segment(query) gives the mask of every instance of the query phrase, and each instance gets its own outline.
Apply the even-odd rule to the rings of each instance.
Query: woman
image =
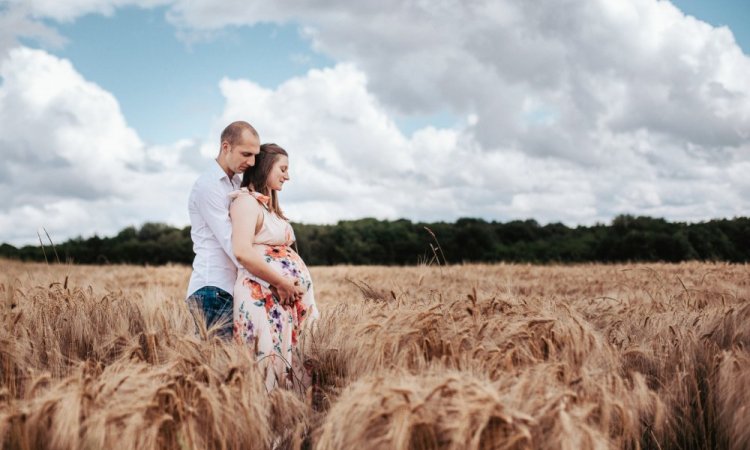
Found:
[[[288,172],[289,164],[287,151],[275,144],[262,144],[255,165],[244,172],[240,190],[232,193],[233,200],[230,206],[233,251],[241,266],[234,288],[234,339],[252,346],[266,375],[266,386],[269,391],[279,384],[288,388],[295,375],[292,369],[292,353],[304,326],[308,326],[319,314],[315,304],[311,276],[303,261],[291,247],[295,239],[293,230],[288,220],[279,206],[278,193],[290,178]],[[297,288],[296,295],[278,295],[283,289],[276,290],[274,286],[290,285],[290,280]],[[295,361],[295,368],[300,365]]]

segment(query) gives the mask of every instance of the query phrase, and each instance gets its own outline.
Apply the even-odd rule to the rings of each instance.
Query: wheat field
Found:
[[[302,340],[298,355],[312,368],[312,388],[266,391],[249,349],[214,338],[210,329],[196,333],[183,299],[191,269],[181,266],[151,267],[46,265],[1,261],[2,326],[0,333],[0,435],[4,448],[35,449],[433,449],[748,449],[750,444],[750,266],[701,263],[680,264],[541,266],[519,265],[467,265],[399,267],[317,267],[312,270],[321,319]]]

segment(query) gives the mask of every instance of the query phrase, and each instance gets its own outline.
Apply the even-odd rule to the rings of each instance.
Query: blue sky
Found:
[[[295,221],[319,224],[364,217],[442,221],[471,216],[500,221],[533,218],[543,223],[560,221],[570,225],[608,222],[618,214],[641,214],[688,222],[744,215],[750,210],[750,77],[750,5],[744,1],[587,0],[536,8],[532,3],[514,0],[445,3],[439,8],[414,0],[393,2],[320,0],[246,1],[239,10],[233,0],[32,0],[0,0],[0,154],[6,163],[0,169],[0,195],[9,200],[0,207],[0,242],[24,243],[36,240],[36,227],[44,226],[59,240],[78,235],[111,234],[124,227],[154,220],[180,226],[188,224],[185,202],[192,182],[212,159],[221,128],[231,120],[245,119],[257,126],[263,139],[275,141],[290,150],[292,178],[283,195],[287,210]]]
[[[52,20],[47,23],[56,27],[67,40],[65,46],[47,48],[51,53],[70,60],[81,74],[115,95],[129,124],[134,127],[145,141],[152,144],[168,144],[178,139],[202,137],[208,121],[220,114],[224,102],[217,84],[223,78],[247,78],[267,88],[274,88],[287,79],[303,75],[312,68],[323,68],[336,64],[333,59],[311,48],[311,43],[304,35],[298,23],[262,23],[249,26],[231,26],[194,39],[179,39],[177,29],[166,20],[167,10],[164,6],[148,9],[130,6],[118,9],[114,15],[88,14],[69,23],[55,24]],[[410,133],[426,125],[451,126],[457,117],[444,110],[429,114],[400,115],[394,118],[402,131]],[[40,45],[29,40],[31,47]]]
[[[166,8],[144,9],[132,6],[120,9],[112,17],[90,14],[58,27],[60,31],[70,42],[62,48],[51,52],[73,62],[82,75],[116,95],[126,119],[148,143],[166,144],[181,138],[202,137],[209,119],[220,114],[223,103],[217,84],[223,78],[250,78],[262,86],[274,88],[283,80],[304,74],[311,68],[322,68],[332,64],[333,60],[311,50],[309,43],[303,39],[296,25],[259,24],[252,26],[234,27],[214,33],[212,37],[189,43],[178,39],[175,28],[166,22]]]
[[[671,0],[675,5],[685,13],[716,26],[726,26],[731,29],[738,43],[743,49],[746,54],[750,54],[750,12],[750,3],[743,0]]]

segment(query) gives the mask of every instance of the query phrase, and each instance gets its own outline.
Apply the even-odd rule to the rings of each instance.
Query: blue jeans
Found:
[[[196,322],[196,331],[198,326],[198,320],[205,320],[205,324],[207,329],[218,326],[216,333],[217,336],[225,340],[231,340],[233,333],[233,296],[227,292],[217,287],[211,286],[204,286],[196,291],[186,299],[187,304]]]

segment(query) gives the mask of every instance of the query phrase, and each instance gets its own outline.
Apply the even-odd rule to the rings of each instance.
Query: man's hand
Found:
[[[288,278],[284,278],[282,283],[272,286],[271,287],[272,292],[278,297],[282,306],[291,306],[294,302],[302,299],[304,292],[298,281],[292,281]]]

